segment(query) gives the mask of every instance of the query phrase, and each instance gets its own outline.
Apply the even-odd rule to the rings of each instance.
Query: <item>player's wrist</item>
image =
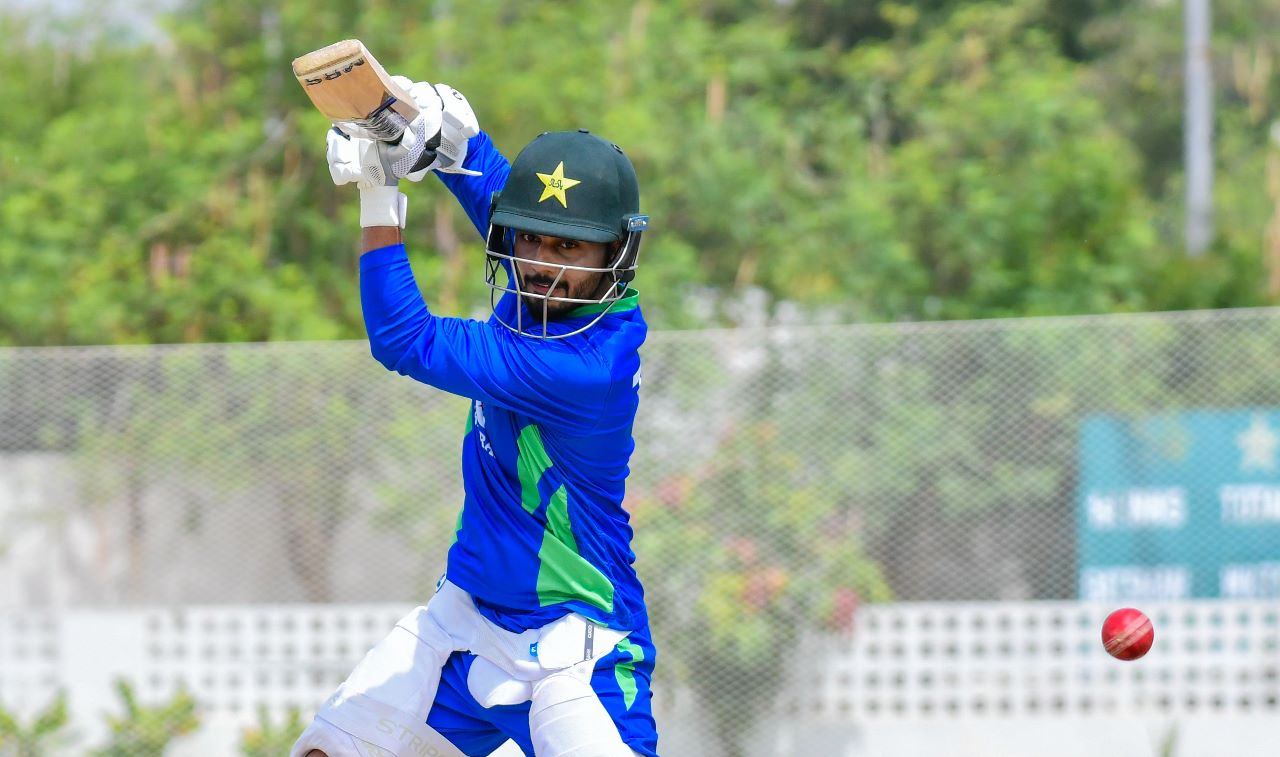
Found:
[[[367,262],[363,256],[372,251],[403,244],[403,231],[397,227],[374,226],[361,228],[361,266],[365,266]]]
[[[360,227],[393,227],[404,228],[407,208],[407,197],[399,191],[398,185],[360,187]]]

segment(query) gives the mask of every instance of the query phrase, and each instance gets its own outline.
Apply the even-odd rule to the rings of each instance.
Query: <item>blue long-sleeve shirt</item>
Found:
[[[366,252],[360,259],[360,290],[365,323],[374,357],[388,369],[473,400],[462,447],[462,470],[465,495],[456,538],[448,553],[447,578],[473,596],[480,612],[513,632],[538,627],[572,610],[614,628],[633,631],[647,623],[642,589],[634,571],[629,518],[622,507],[640,382],[639,348],[648,331],[633,290],[583,333],[553,340],[516,335],[491,317],[487,322],[432,315],[420,294],[402,244]],[[482,176],[441,175],[483,238],[487,234],[490,196],[504,185],[510,166],[484,133],[470,140],[465,167],[482,171]],[[597,315],[603,306],[587,305],[548,325],[551,333],[568,333]],[[515,308],[525,306],[508,293],[496,307],[507,323],[515,323]]]

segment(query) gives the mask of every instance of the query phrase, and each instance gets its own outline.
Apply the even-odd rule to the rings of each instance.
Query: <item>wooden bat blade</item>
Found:
[[[336,124],[353,124],[364,129],[377,139],[391,142],[399,139],[405,124],[418,116],[418,110],[409,94],[393,80],[359,40],[349,39],[340,41],[296,58],[293,62],[294,75],[317,109]]]

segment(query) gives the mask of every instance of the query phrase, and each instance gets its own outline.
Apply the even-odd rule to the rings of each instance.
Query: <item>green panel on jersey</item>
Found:
[[[561,485],[551,497],[546,510],[547,523],[539,553],[540,564],[536,588],[541,606],[546,606],[574,600],[583,602],[612,613],[614,588],[606,576],[580,555],[569,517],[566,488]],[[517,470],[521,485],[521,505],[530,513],[536,512],[543,502],[538,487],[544,474],[554,465],[545,449],[538,426],[532,423],[522,429],[517,439],[518,456]]]
[[[540,566],[537,581],[537,591],[541,605],[546,606],[572,600],[582,601],[610,613],[613,609],[613,586],[606,576],[580,556],[569,520],[565,488],[561,486],[553,495],[547,509],[547,527],[539,553]]]
[[[631,659],[625,662],[620,662],[615,665],[615,677],[623,694],[626,708],[630,709],[636,698],[638,689],[634,677],[634,671],[635,663],[644,660],[643,649],[624,638],[615,646],[619,651],[628,654]]]
[[[518,453],[517,470],[521,485],[521,499],[524,509],[531,513],[535,512],[541,504],[541,498],[538,491],[538,485],[542,476],[553,464],[545,449],[537,426],[532,424],[522,429],[517,441]]]
[[[566,489],[562,484],[552,496],[547,508],[547,531],[569,547],[573,552],[578,553],[578,549],[569,519],[567,505],[567,494]]]

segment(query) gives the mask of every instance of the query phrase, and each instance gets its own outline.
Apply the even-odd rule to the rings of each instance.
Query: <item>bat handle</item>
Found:
[[[393,97],[387,97],[379,107],[363,119],[359,119],[352,122],[364,130],[373,138],[379,141],[394,143],[399,141],[408,124],[408,120],[390,107],[398,101]]]

